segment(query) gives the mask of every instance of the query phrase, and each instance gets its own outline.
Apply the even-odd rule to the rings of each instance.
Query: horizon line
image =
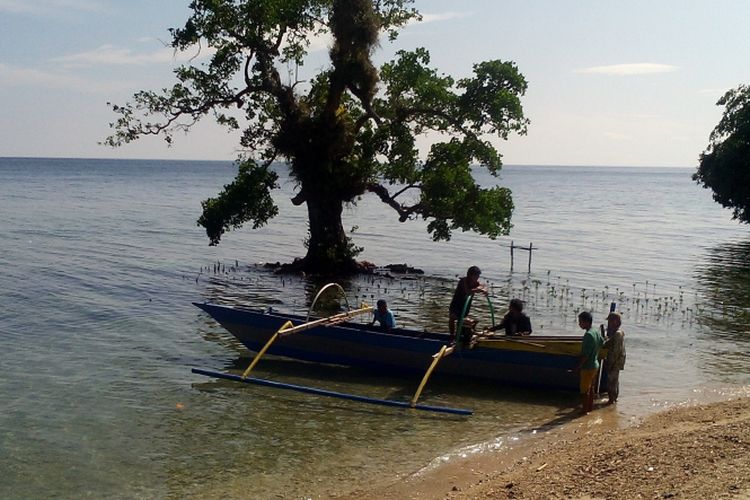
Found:
[[[79,157],[71,156],[25,156],[21,155],[5,156],[0,155],[0,159],[39,159],[62,160],[88,160],[111,161],[156,161],[179,162],[222,162],[233,163],[237,160],[221,159],[200,159],[178,158],[143,158],[139,157],[127,158],[113,158],[90,156],[83,156]],[[694,165],[638,165],[616,164],[585,164],[563,163],[505,163],[502,167],[560,167],[567,168],[580,167],[603,168],[698,168]],[[273,162],[283,164],[283,161]]]

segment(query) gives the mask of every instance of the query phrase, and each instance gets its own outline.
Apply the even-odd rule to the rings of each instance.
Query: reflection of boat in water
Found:
[[[424,374],[442,348],[449,343],[449,335],[397,328],[388,333],[362,323],[343,322],[335,324],[314,325],[302,333],[279,337],[267,347],[267,353],[307,361],[361,367],[389,375],[400,374],[409,375]],[[561,390],[578,390],[578,374],[571,371],[578,363],[582,337],[572,336],[541,336],[519,337],[494,336],[478,338],[469,345],[455,350],[435,364],[435,374],[452,377],[486,379],[508,386]],[[204,303],[194,304],[209,314],[251,351],[261,352],[272,337],[286,325],[303,325],[307,320],[302,316]]]

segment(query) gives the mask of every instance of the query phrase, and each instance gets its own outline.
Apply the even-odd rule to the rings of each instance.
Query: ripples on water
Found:
[[[472,419],[411,413],[267,390],[193,376],[191,366],[241,371],[250,359],[242,346],[189,302],[213,300],[305,313],[319,283],[295,277],[279,277],[254,264],[263,261],[290,261],[301,253],[306,220],[287,200],[294,185],[282,175],[284,195],[279,197],[281,217],[262,230],[230,232],[219,247],[210,247],[196,222],[202,199],[216,194],[235,174],[227,163],[76,160],[0,159],[0,270],[0,346],[2,357],[0,432],[0,497],[208,497],[328,495],[374,479],[409,474],[443,453],[484,440],[499,444],[515,432],[565,420],[576,395],[526,392],[473,383],[470,392],[460,380],[434,380],[423,397],[430,404],[474,408]],[[536,332],[575,334],[575,316],[581,308],[591,309],[599,323],[613,299],[625,315],[628,355],[619,410],[623,418],[648,412],[650,407],[691,398],[691,389],[712,390],[748,384],[748,313],[750,309],[750,236],[691,181],[689,169],[508,168],[501,181],[513,189],[516,208],[511,236],[494,241],[458,232],[450,243],[432,243],[421,222],[400,225],[380,203],[367,197],[347,209],[345,225],[356,228],[354,242],[367,248],[361,258],[382,264],[407,262],[426,271],[416,279],[362,278],[343,282],[351,302],[386,297],[402,325],[443,330],[446,308],[456,279],[471,264],[481,265],[499,315],[510,297],[525,298]],[[419,381],[385,378],[343,367],[321,367],[269,358],[258,365],[258,376],[378,397],[408,399]],[[531,275],[526,272],[528,253],[516,252],[516,272],[509,273],[509,242],[534,246]],[[476,314],[488,322],[486,305],[475,305]]]

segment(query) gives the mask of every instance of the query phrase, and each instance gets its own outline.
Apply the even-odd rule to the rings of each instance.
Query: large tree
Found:
[[[174,49],[208,51],[211,60],[204,65],[188,64],[175,69],[177,84],[160,92],[140,91],[129,104],[111,106],[119,116],[106,143],[115,147],[147,135],[161,135],[170,143],[173,132],[185,130],[209,113],[219,123],[242,131],[238,176],[217,197],[205,200],[198,224],[205,227],[211,244],[217,244],[225,232],[249,222],[257,229],[278,213],[270,193],[277,185],[277,176],[270,168],[273,161],[286,161],[298,186],[292,203],[307,206],[309,221],[306,256],[296,263],[303,269],[319,272],[355,270],[357,249],[346,234],[341,219],[344,203],[355,203],[361,195],[372,193],[393,209],[401,222],[421,216],[428,221],[428,230],[434,240],[450,240],[452,230],[472,230],[493,238],[508,233],[513,206],[510,190],[502,187],[480,188],[472,174],[472,165],[480,165],[496,176],[501,166],[501,156],[488,140],[493,136],[506,139],[511,132],[525,133],[528,122],[519,103],[527,85],[514,63],[495,60],[474,64],[472,77],[455,80],[431,68],[428,50],[399,51],[396,58],[377,69],[371,59],[382,33],[395,40],[398,29],[420,17],[409,0],[194,0],[190,5],[192,13],[183,28],[170,30]],[[305,63],[311,39],[327,34],[331,35],[330,65],[307,82],[290,76]],[[421,158],[415,139],[422,134],[434,139],[428,153]]]
[[[692,178],[704,187],[712,189],[714,200],[724,206],[733,210],[733,217],[744,223],[750,223],[750,87],[741,85],[735,89],[729,90],[716,104],[726,107],[719,123],[711,133],[709,146],[700,156],[700,163],[697,171]]]

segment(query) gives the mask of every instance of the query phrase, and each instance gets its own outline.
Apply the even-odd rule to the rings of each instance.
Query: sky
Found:
[[[695,167],[723,110],[716,102],[726,90],[750,82],[750,0],[487,0],[418,0],[414,4],[424,16],[423,22],[407,26],[394,44],[383,39],[375,61],[389,61],[396,50],[425,47],[432,53],[431,63],[438,71],[458,78],[470,75],[474,63],[492,59],[514,61],[530,86],[521,100],[530,123],[527,135],[494,141],[506,164],[537,165],[651,166]],[[152,136],[114,150],[97,143],[110,134],[109,125],[116,117],[106,103],[126,104],[138,90],[157,90],[174,84],[173,70],[196,54],[175,54],[168,46],[169,28],[182,27],[189,15],[188,0],[0,0],[0,156],[233,160],[237,157],[238,137],[204,119],[187,136],[176,135],[173,147]],[[325,41],[319,41],[304,72],[324,67],[326,59]]]

